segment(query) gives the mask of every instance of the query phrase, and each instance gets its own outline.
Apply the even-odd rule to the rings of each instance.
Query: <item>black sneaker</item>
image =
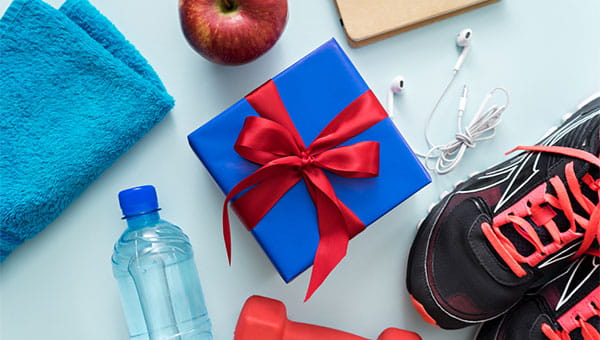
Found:
[[[525,299],[503,316],[483,324],[476,335],[476,340],[507,340],[518,339],[541,340],[600,340],[600,258],[593,256],[584,256],[572,263],[566,272],[559,276],[542,289],[538,294]]]
[[[600,97],[586,104],[536,146],[523,148],[529,150],[470,178],[441,200],[430,212],[419,228],[408,258],[407,287],[414,305],[423,318],[431,324],[448,329],[459,328],[493,319],[507,311],[519,301],[527,291],[550,279],[553,273],[563,268],[569,261],[590,248],[598,248],[597,237],[600,220],[599,190],[600,186]]]

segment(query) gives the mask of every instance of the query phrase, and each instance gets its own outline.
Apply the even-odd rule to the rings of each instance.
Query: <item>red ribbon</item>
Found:
[[[365,226],[360,220],[337,196],[322,168],[341,176],[355,178],[379,176],[379,143],[371,141],[360,142],[352,145],[338,147],[339,144],[363,132],[387,117],[386,113],[370,90],[359,97],[337,115],[307,148],[291,120],[280,97],[274,81],[270,80],[245,98],[260,116],[247,117],[234,147],[237,153],[250,161],[263,166],[241,181],[228,194],[223,205],[223,231],[228,258],[231,263],[231,243],[228,202],[248,188],[234,203],[235,209],[248,230],[252,230],[264,216],[290,188],[303,178],[317,211],[320,239],[315,257],[310,281],[305,301],[309,298],[346,254],[349,239],[364,230]]]

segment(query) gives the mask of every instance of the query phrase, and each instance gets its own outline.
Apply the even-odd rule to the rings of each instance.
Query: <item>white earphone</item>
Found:
[[[414,152],[419,156],[425,158],[425,167],[440,174],[445,174],[453,170],[459,163],[467,148],[474,148],[477,142],[493,138],[495,134],[495,128],[500,122],[502,114],[508,106],[509,100],[508,90],[501,88],[495,88],[490,91],[481,104],[474,118],[466,127],[462,127],[462,117],[466,108],[468,87],[464,85],[459,103],[457,129],[456,138],[447,144],[436,145],[432,143],[429,134],[430,123],[433,115],[449,88],[463,64],[470,50],[473,33],[469,28],[460,31],[456,38],[456,43],[462,50],[453,68],[452,75],[430,113],[427,115],[424,133],[425,139],[430,149],[425,153]],[[405,81],[403,77],[398,76],[393,79],[388,92],[387,104],[389,117],[393,119],[394,113],[394,94],[403,92],[405,88]],[[505,103],[499,106],[495,105],[485,109],[495,92],[502,92],[506,97]],[[430,164],[429,160],[436,160],[434,167]]]
[[[472,30],[467,28],[463,30],[458,34],[456,38],[456,45],[463,48],[461,53],[453,69],[456,71],[458,71],[462,65],[470,49],[471,45],[471,41],[473,33]]]
[[[387,103],[388,113],[390,117],[393,117],[394,109],[393,105],[394,103],[394,94],[399,94],[404,91],[405,82],[404,78],[401,76],[396,76],[392,81],[389,88],[387,98]]]

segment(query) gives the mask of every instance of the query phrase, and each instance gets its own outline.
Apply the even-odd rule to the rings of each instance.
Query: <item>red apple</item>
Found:
[[[195,50],[207,59],[213,62],[226,65],[237,65],[249,62],[259,57],[271,48],[279,38],[285,26],[287,19],[287,0],[179,0],[179,9],[182,28],[186,39]]]

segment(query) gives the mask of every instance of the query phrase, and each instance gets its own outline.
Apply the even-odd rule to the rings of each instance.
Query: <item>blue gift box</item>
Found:
[[[331,39],[272,79],[291,118],[306,145],[310,144],[333,118],[369,88],[336,41]],[[366,227],[431,181],[430,177],[389,118],[385,118],[367,130],[340,145],[348,145],[364,141],[375,141],[380,143],[379,166],[379,176],[371,178],[347,178],[325,171],[339,199],[352,210]],[[319,242],[319,230],[315,208],[304,182],[300,181],[290,189],[251,231],[284,280],[288,282],[312,265]],[[233,148],[246,118],[258,115],[246,99],[242,99],[189,135],[188,139],[192,148],[224,193],[228,193],[239,182],[261,167],[243,158]]]

